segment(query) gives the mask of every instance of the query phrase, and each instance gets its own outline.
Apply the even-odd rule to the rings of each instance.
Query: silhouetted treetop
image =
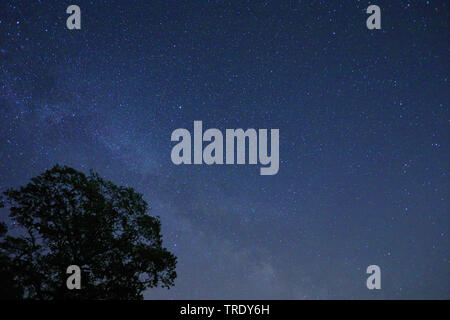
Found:
[[[11,219],[16,222],[18,228],[13,235],[1,235],[0,249],[1,267],[13,275],[13,285],[23,290],[23,298],[42,299],[142,299],[144,289],[160,286],[169,288],[174,285],[176,261],[176,257],[162,246],[161,223],[159,218],[148,215],[148,206],[141,196],[131,188],[119,186],[103,179],[92,171],[88,176],[69,167],[58,165],[34,178],[26,186],[4,192]],[[69,290],[66,285],[66,270],[69,265],[78,265],[82,270],[81,290]],[[5,226],[0,225],[0,234]]]

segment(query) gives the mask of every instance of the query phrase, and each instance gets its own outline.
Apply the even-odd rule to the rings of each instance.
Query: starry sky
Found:
[[[134,187],[149,203],[152,215],[161,215],[164,245],[178,257],[177,279],[172,289],[151,289],[144,294],[147,299],[401,299],[431,298],[450,299],[449,248],[449,73],[449,3],[445,1],[306,1],[294,0],[232,1],[182,0],[34,1],[0,1],[0,190],[25,184],[30,179],[59,162],[87,173],[91,169],[115,183]],[[203,128],[278,128],[280,132],[280,170],[276,176],[260,176],[259,165],[174,165],[171,161],[171,132],[180,127],[193,131],[193,120],[203,120]],[[380,5],[382,30],[367,30],[365,9],[371,4]],[[372,264],[380,265],[382,290],[366,289],[366,267]],[[66,29],[66,8],[73,3],[81,7],[81,30]]]

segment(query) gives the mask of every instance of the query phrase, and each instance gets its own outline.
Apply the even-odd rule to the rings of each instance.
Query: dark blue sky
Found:
[[[0,189],[23,184],[57,162],[86,172],[91,168],[113,182],[134,187],[150,203],[151,214],[161,216],[165,246],[179,257],[177,282],[173,290],[150,290],[145,296],[150,299],[245,298],[299,299],[304,298],[450,298],[449,249],[449,57],[449,5],[447,1],[191,1],[0,1]],[[178,128],[192,129],[194,120],[202,120],[204,128],[278,128],[280,132],[280,170],[276,176],[260,176],[259,165],[174,165],[170,159],[172,131]],[[365,268],[373,263],[382,267],[382,290],[367,290]],[[382,30],[367,30],[365,9],[372,3],[381,6]],[[66,29],[66,8],[73,3],[81,7],[81,30]]]

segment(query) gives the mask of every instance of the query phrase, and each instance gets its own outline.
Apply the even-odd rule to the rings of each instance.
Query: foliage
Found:
[[[11,288],[15,288],[19,291],[10,290],[10,299],[19,296],[32,299],[142,299],[144,289],[160,286],[169,288],[174,285],[176,261],[176,257],[162,246],[160,218],[147,215],[148,206],[141,196],[131,188],[117,186],[92,172],[86,175],[69,167],[58,165],[34,178],[26,186],[4,192],[10,213],[10,217],[20,229],[17,235],[0,234],[0,267],[6,270],[5,277],[13,277]],[[81,290],[68,290],[66,284],[67,275],[66,270],[69,265],[78,265],[82,270]]]

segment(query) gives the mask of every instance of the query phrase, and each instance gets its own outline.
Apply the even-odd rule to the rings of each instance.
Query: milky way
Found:
[[[113,1],[0,1],[0,190],[21,185],[58,162],[88,173],[89,168],[117,184],[132,186],[150,203],[151,214],[161,216],[165,246],[179,258],[175,287],[169,290],[151,289],[145,295],[147,299],[248,298],[296,299],[337,298],[449,298],[449,223],[448,198],[449,126],[448,47],[450,14],[447,1],[376,1],[382,12],[382,30],[367,30],[366,25],[368,1]],[[258,166],[228,165],[218,166],[174,165],[170,159],[172,131],[190,126],[198,119],[208,128],[278,128],[280,132],[280,170],[275,176],[260,176]],[[381,266],[382,290],[366,289],[366,267],[372,264]],[[81,9],[81,30],[66,29],[66,7],[76,3]]]

